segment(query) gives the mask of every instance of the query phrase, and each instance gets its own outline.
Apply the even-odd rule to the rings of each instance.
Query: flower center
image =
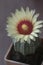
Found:
[[[25,24],[23,24],[22,27],[23,30],[26,31],[28,30],[28,26]]]
[[[23,20],[19,22],[17,26],[17,31],[18,29],[19,34],[27,35],[31,34],[32,30],[33,30],[33,26],[31,22],[27,20]]]

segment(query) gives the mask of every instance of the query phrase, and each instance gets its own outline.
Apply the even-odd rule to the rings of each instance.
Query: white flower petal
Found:
[[[16,10],[15,17],[16,15],[16,17],[19,21],[22,20],[23,20],[23,17],[24,19],[26,15],[24,10],[21,6],[21,11]]]
[[[20,20],[22,16],[21,13],[23,12],[20,12],[20,11],[16,9],[15,16],[16,16],[18,20]]]
[[[21,43],[25,43],[25,42],[22,38],[20,41]]]
[[[15,38],[12,38],[12,39],[14,43],[14,47],[17,41]]]
[[[10,16],[7,20],[7,24],[9,24],[13,23],[12,20],[12,18]]]
[[[35,10],[31,10],[32,17],[35,13]]]
[[[14,13],[11,13],[12,17],[16,16],[14,14]]]
[[[22,35],[18,34],[18,36],[17,34],[15,38],[21,38],[25,35]]]
[[[25,9],[24,11],[23,7],[21,7],[21,12],[25,14]]]
[[[28,35],[25,35],[24,38],[25,41],[27,41],[28,37]]]
[[[15,39],[17,40],[17,43],[20,40],[20,37],[18,36],[15,37]],[[18,37],[19,37],[19,38]]]
[[[12,20],[12,17],[7,17],[7,20]]]
[[[20,14],[20,12],[17,8],[15,14],[18,13],[16,14]]]
[[[26,9],[26,19],[30,20],[31,23],[32,17],[32,13],[30,12],[28,6]]]
[[[33,25],[35,26],[39,25],[43,23],[43,21],[38,21]]]
[[[29,12],[29,7],[27,7],[26,10],[26,12]]]
[[[42,32],[38,29],[32,31],[35,33],[39,33]]]
[[[24,39],[25,35],[24,34],[20,41],[21,43],[25,43]]]
[[[32,21],[33,16],[35,12],[35,10],[32,10],[28,13],[30,13],[29,16],[29,20]]]
[[[35,37],[34,36],[30,34],[29,38],[34,41],[35,41]]]
[[[10,36],[12,35],[8,33],[7,35]]]
[[[30,20],[31,23],[33,16],[35,12],[35,10],[31,10],[30,12],[28,7],[26,10],[26,16],[28,20]]]
[[[40,14],[37,14],[33,16],[32,23],[34,24],[36,22],[39,15]]]
[[[8,35],[13,36],[13,37],[16,36],[17,33],[12,31],[13,32],[8,31]]]
[[[16,34],[18,33],[11,30],[6,31],[8,32],[8,36],[9,36],[13,37],[17,35]]]
[[[37,25],[39,26],[34,26],[33,30],[43,27],[43,25]]]
[[[27,42],[30,44],[31,41],[29,37],[28,36]]]
[[[38,34],[33,32],[30,34],[35,37],[38,37]]]
[[[7,25],[6,27],[14,30],[15,28],[15,26],[11,25]]]

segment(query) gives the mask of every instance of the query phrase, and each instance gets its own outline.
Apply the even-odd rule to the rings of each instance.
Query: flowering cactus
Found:
[[[40,14],[35,14],[35,10],[29,10],[28,6],[25,11],[22,7],[20,11],[17,9],[15,13],[16,14],[12,13],[12,17],[8,17],[6,31],[7,29],[8,35],[8,37],[9,35],[12,39],[14,43],[14,47],[15,51],[17,51],[23,54],[24,55],[30,54],[35,52],[35,50],[39,44],[39,33],[41,32],[40,29],[43,25],[42,26],[43,21],[37,21],[37,19],[39,15]]]

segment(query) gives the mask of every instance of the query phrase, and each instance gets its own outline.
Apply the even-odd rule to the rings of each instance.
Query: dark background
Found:
[[[38,19],[41,20],[39,19],[43,20],[43,0],[0,0],[0,65],[6,65],[4,60],[4,56],[8,48],[11,43],[11,39],[7,36],[7,32],[5,30],[6,26],[6,22],[8,15],[9,17],[11,12],[15,12],[15,9],[18,9],[16,8],[21,9],[19,8],[24,7],[24,10],[27,6],[31,9],[35,9],[37,13],[40,13],[40,15]],[[43,31],[43,28],[42,30],[42,34],[41,32],[40,37],[43,38],[43,33],[42,35]]]

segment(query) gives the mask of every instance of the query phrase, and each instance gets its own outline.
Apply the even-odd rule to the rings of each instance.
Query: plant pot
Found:
[[[10,59],[11,53],[12,55],[13,44],[11,44],[6,54],[5,55],[4,60],[6,61],[7,65],[29,65],[24,63],[23,63],[11,60]]]
[[[41,65],[41,64],[43,60],[43,39],[41,39],[41,43],[37,49],[36,48],[35,54],[32,55],[32,54],[27,57],[28,58],[29,58],[28,62],[30,62],[26,64],[26,63],[15,61],[11,59],[11,58],[13,51],[12,52],[13,48],[13,44],[11,44],[7,52],[8,53],[6,53],[4,58],[7,64],[8,65]]]

